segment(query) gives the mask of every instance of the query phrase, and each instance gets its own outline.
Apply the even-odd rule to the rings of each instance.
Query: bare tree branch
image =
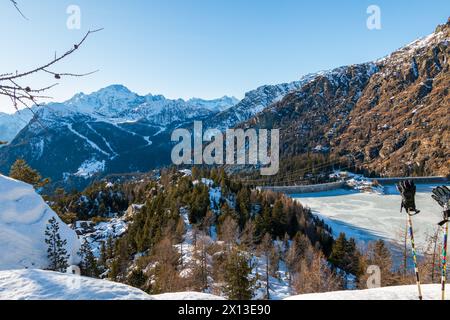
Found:
[[[48,74],[59,80],[63,77],[81,77],[93,74],[99,70],[86,73],[81,73],[55,72],[48,69],[55,65],[79,49],[91,34],[101,31],[102,29],[98,29],[96,30],[89,30],[79,42],[73,45],[73,47],[59,56],[55,53],[54,58],[48,62],[31,70],[20,72],[10,72],[0,74],[0,96],[4,96],[9,98],[17,112],[20,112],[20,106],[30,110],[33,115],[35,120],[44,130],[48,131],[47,127],[38,119],[35,110],[32,109],[32,106],[41,106],[38,100],[45,99],[52,99],[51,97],[43,94],[45,92],[55,87],[58,83],[43,87],[37,88],[32,88],[28,85],[22,85],[18,83],[27,81],[29,75],[44,73]],[[9,0],[24,19],[28,20],[21,10],[16,0]]]
[[[29,109],[34,113],[31,109],[31,105],[40,106],[38,99],[51,99],[51,97],[42,94],[42,93],[55,87],[58,83],[53,84],[49,86],[38,88],[32,88],[29,86],[19,84],[19,82],[25,82],[28,76],[39,73],[44,73],[52,75],[55,79],[59,80],[63,77],[81,77],[90,75],[99,71],[97,70],[86,73],[79,73],[81,74],[62,72],[60,73],[49,70],[48,68],[53,66],[78,50],[84,43],[91,34],[101,31],[102,29],[88,31],[83,38],[70,49],[65,52],[61,55],[57,55],[49,62],[27,71],[21,72],[0,74],[0,95],[6,96],[10,98],[15,109],[18,110],[20,105]]]
[[[24,19],[28,20],[28,19],[23,13],[19,7],[17,1],[15,0],[10,0],[12,4],[13,4],[15,8],[20,14]]]
[[[91,34],[95,33],[100,31],[104,29],[99,29],[95,30],[89,31],[86,34],[79,43],[75,44],[73,48],[67,51],[63,54],[60,56],[55,57],[52,61],[42,66],[36,68],[32,70],[21,73],[15,75],[11,75],[2,77],[0,77],[0,81],[4,81],[14,79],[21,78],[40,71],[44,70],[62,60],[80,48],[80,47]]]

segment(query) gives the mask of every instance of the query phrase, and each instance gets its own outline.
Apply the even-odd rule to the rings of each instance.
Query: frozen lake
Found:
[[[344,189],[315,193],[292,195],[292,197],[311,209],[313,213],[323,219],[333,230],[333,236],[338,236],[340,232],[345,232],[348,237],[354,237],[360,244],[375,240],[381,239],[395,243],[401,243],[401,235],[406,225],[406,212],[400,213],[401,198],[394,185],[385,186],[385,194],[365,193]],[[431,192],[435,185],[417,184],[416,206],[422,212],[418,215],[413,217],[414,230],[418,249],[425,247],[427,235],[433,235],[437,228],[437,223],[442,220],[442,209],[431,197]]]

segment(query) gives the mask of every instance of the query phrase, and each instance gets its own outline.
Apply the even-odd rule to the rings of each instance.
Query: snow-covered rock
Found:
[[[287,298],[284,300],[418,300],[418,289],[416,285],[406,286],[388,287],[363,290],[357,290],[341,291],[322,293],[298,295]],[[430,285],[422,285],[423,300],[441,300],[441,286],[437,284],[432,284]],[[450,290],[450,286],[447,286],[446,290]],[[450,296],[447,296],[447,300],[449,300]]]
[[[104,280],[95,279],[68,274],[38,270],[14,270],[12,271],[0,271],[0,300],[152,300],[151,296],[140,290],[126,285]]]
[[[94,255],[98,258],[100,257],[102,243],[106,243],[110,237],[116,239],[120,237],[127,231],[129,224],[125,216],[120,218],[113,218],[106,222],[101,222],[97,224],[90,221],[77,221],[74,226],[77,234],[82,240],[88,242]]]
[[[231,108],[229,108],[212,117],[204,124],[209,128],[216,128],[223,131],[233,127],[240,123],[248,120],[257,114],[285,97],[289,93],[297,90],[315,78],[318,74],[309,74],[302,77],[297,81],[287,83],[272,85],[264,85],[246,93],[244,99]]]
[[[59,224],[61,238],[67,240],[66,250],[70,255],[69,264],[75,264],[79,261],[77,253],[80,247],[80,243],[75,232],[62,222],[56,214],[35,191],[31,185],[0,175],[0,270],[28,268],[48,268],[47,249],[45,242],[45,232],[49,219],[56,218]]]

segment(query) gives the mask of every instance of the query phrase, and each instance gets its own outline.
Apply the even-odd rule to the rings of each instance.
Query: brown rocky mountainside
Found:
[[[351,161],[381,175],[389,176],[402,175],[450,175],[450,65],[450,18],[447,23],[438,27],[434,33],[403,48],[383,59],[370,63],[339,68],[329,72],[323,72],[301,88],[287,95],[279,102],[266,109],[243,126],[281,128],[282,156],[286,157],[309,152],[328,152],[346,161]]]

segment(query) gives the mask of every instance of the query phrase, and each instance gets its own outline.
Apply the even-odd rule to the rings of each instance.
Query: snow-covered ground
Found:
[[[365,242],[381,239],[397,243],[401,240],[400,233],[405,231],[406,213],[400,213],[401,198],[395,186],[384,186],[384,194],[341,189],[330,191],[297,195],[292,196],[303,204],[311,208],[314,214],[324,219],[326,223],[332,227],[334,237],[341,232],[345,232],[347,236],[356,238],[360,242]],[[416,198],[416,205],[422,212],[418,215],[413,217],[414,230],[417,244],[419,248],[425,245],[427,235],[434,234],[438,222],[442,220],[442,209],[431,197],[432,185],[422,184],[417,186],[418,190]]]
[[[73,275],[41,270],[24,270],[0,271],[0,300],[224,300],[223,298],[209,294],[193,292],[188,292],[170,293],[152,296],[140,290],[130,286],[105,280],[95,279]]]
[[[322,293],[293,296],[284,300],[418,300],[418,289],[416,285],[409,286],[388,287],[364,290],[342,291]],[[438,284],[430,285],[422,285],[423,300],[441,300],[441,286]],[[446,287],[446,291],[450,290],[450,284]],[[450,300],[450,296],[447,294],[447,300]]]
[[[62,222],[56,214],[34,190],[32,186],[12,179],[4,176],[0,175],[0,270],[4,270],[26,268],[45,268],[48,266],[47,251],[47,246],[45,243],[45,232],[49,219],[56,218],[60,227],[61,238],[67,240],[66,250],[71,256],[69,260],[69,264],[76,264],[78,261],[77,253],[80,247],[80,243],[75,232]]]
[[[0,271],[0,300],[152,300],[151,296],[140,290],[126,285],[103,280],[94,279],[67,274],[38,270],[14,270],[12,271]]]

